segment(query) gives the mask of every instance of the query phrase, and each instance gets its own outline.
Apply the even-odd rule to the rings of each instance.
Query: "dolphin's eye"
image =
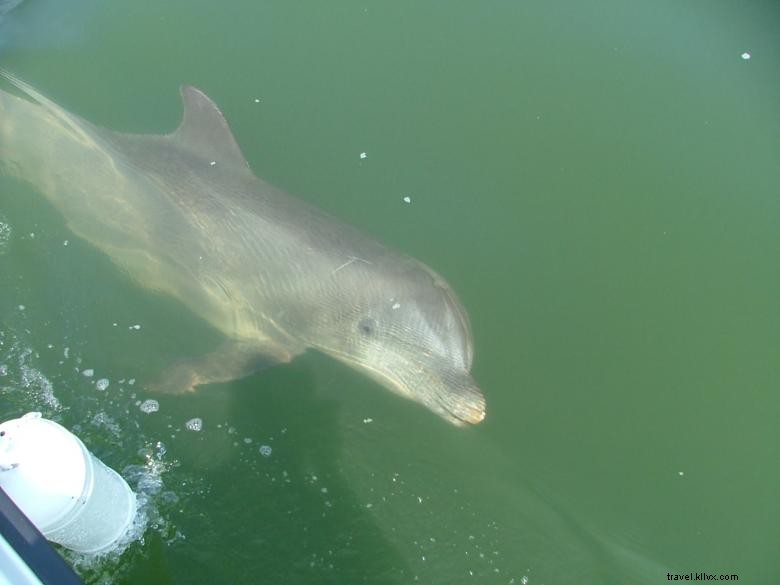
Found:
[[[366,336],[370,336],[374,334],[376,328],[376,324],[374,320],[370,318],[365,318],[360,321],[358,325],[358,329],[362,334]]]

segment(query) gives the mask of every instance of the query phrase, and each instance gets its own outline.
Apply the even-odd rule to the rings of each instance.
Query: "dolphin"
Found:
[[[0,0],[0,16],[1,16],[12,10],[24,0]]]
[[[467,313],[448,283],[424,263],[389,248],[358,230],[253,175],[222,113],[211,99],[193,86],[180,87],[184,115],[178,128],[168,135],[132,135],[101,128],[69,112],[9,72],[0,70],[11,91],[0,90],[0,173],[28,182],[61,212],[70,230],[103,252],[138,285],[175,298],[223,334],[226,341],[210,354],[173,363],[150,387],[161,391],[186,392],[200,385],[242,378],[264,367],[287,362],[308,349],[318,350],[364,373],[397,394],[420,403],[454,425],[476,424],[485,418],[485,400],[470,373],[473,359],[473,338]]]

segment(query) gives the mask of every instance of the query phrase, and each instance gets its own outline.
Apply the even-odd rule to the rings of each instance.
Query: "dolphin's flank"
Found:
[[[152,387],[177,392],[191,390],[198,385],[240,378],[269,364],[287,362],[309,348],[323,352],[374,378],[390,390],[419,402],[453,424],[478,423],[486,416],[483,396],[471,375],[473,343],[468,316],[448,283],[425,264],[391,249],[357,230],[254,176],[220,111],[203,92],[187,85],[181,89],[184,111],[181,125],[169,135],[128,135],[102,129],[67,111],[12,74],[0,72],[15,90],[0,90],[0,172],[29,182],[61,212],[72,231],[105,253],[138,284],[174,297],[225,335],[225,343],[211,354],[174,364]]]

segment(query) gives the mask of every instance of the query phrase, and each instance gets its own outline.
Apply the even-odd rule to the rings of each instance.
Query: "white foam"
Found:
[[[108,379],[106,378],[100,378],[96,383],[96,389],[100,391],[104,391],[108,388],[110,383]]]
[[[92,419],[91,423],[95,426],[105,428],[118,439],[121,433],[121,428],[111,416],[104,412],[98,412]]]
[[[10,225],[4,222],[2,216],[0,216],[0,254],[2,254],[11,238],[12,234],[12,230]]]
[[[42,402],[51,408],[57,410],[61,409],[61,404],[54,394],[53,384],[38,370],[22,363],[20,368],[21,376],[21,386],[25,389],[37,400]]]
[[[203,422],[201,418],[196,418],[189,419],[185,424],[185,428],[191,431],[197,432],[201,431],[203,426]]]
[[[139,407],[141,411],[148,414],[153,413],[159,411],[159,401],[152,399],[148,399],[143,401]]]

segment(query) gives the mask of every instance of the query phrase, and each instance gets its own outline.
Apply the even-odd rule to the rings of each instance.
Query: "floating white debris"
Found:
[[[680,477],[684,476],[684,471],[678,471],[678,476],[682,476]]]
[[[86,369],[82,371],[82,375],[86,377],[90,378],[94,376],[94,369]]]
[[[36,233],[32,232],[29,234],[30,238],[35,238],[35,234]]]
[[[132,378],[128,380],[128,384],[130,385],[134,385],[135,383],[135,378]]]
[[[0,365],[0,377],[5,376],[8,374],[8,369],[6,365]]]
[[[25,305],[21,304],[17,306],[20,311],[24,311],[26,309]]]
[[[396,302],[392,305],[392,309],[395,310],[399,309],[401,306],[401,304],[397,302]]]
[[[139,407],[141,411],[148,414],[153,413],[159,411],[159,404],[157,400],[151,399],[147,399],[141,403],[140,407]]]
[[[364,424],[368,424],[373,422],[373,419],[371,418],[364,418],[363,421]]]
[[[216,165],[216,161],[212,160],[210,163],[210,166],[214,166]]]
[[[69,359],[69,347],[65,347],[63,351],[63,356],[65,359]]]
[[[411,203],[411,197],[409,196],[404,196],[403,198],[403,202],[409,204]]]
[[[261,100],[258,98],[254,98],[254,103],[260,103]]]
[[[261,445],[259,449],[260,454],[264,457],[270,457],[272,453],[272,447],[268,445]]]
[[[743,60],[747,60],[751,59],[751,54],[748,52],[744,52],[740,55]]]
[[[108,388],[110,383],[108,379],[106,378],[100,378],[96,383],[96,389],[100,391],[104,391]]]
[[[132,325],[127,329],[134,330],[139,330],[141,329],[141,325],[139,324],[134,324],[136,325]]]
[[[367,153],[365,152],[361,152],[359,156],[361,160],[366,159],[367,157]]]
[[[63,242],[63,246],[67,246],[69,245],[69,241],[68,240],[64,240]]]
[[[201,431],[203,426],[203,422],[201,418],[195,418],[188,420],[185,424],[185,428],[191,431],[195,431],[196,432]]]

